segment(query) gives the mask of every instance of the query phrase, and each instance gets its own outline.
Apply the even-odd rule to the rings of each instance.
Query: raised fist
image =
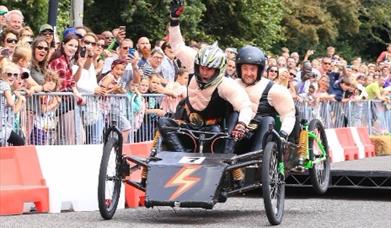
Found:
[[[170,4],[170,14],[172,18],[178,18],[183,13],[185,8],[184,7],[184,0],[172,0]]]

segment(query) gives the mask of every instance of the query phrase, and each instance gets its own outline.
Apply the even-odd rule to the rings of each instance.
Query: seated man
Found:
[[[233,79],[224,77],[226,62],[226,58],[224,52],[215,44],[207,46],[202,49],[196,54],[194,62],[194,73],[191,77],[188,87],[188,94],[183,103],[183,114],[180,118],[181,122],[176,120],[164,117],[159,120],[158,127],[164,143],[168,150],[181,152],[185,151],[189,151],[189,145],[184,145],[186,141],[177,134],[173,134],[164,127],[182,127],[192,129],[205,131],[220,132],[222,129],[222,121],[227,120],[229,115],[233,110],[239,112],[238,121],[232,131],[233,138],[240,138],[244,136],[245,130],[247,125],[253,117],[250,100],[245,90],[237,85]]]
[[[279,130],[282,137],[288,139],[288,137],[292,132],[292,137],[295,141],[299,134],[300,128],[297,122],[296,111],[292,96],[287,88],[280,85],[276,84],[262,76],[265,66],[265,55],[259,48],[251,46],[246,46],[239,50],[236,62],[237,66],[238,76],[239,78],[235,80],[239,85],[245,89],[249,96],[252,103],[252,110],[256,113],[254,118],[250,122],[257,127],[254,131],[247,135],[247,137],[238,143],[235,150],[239,153],[258,150],[262,149],[262,144],[263,138],[269,127],[269,123],[274,125],[274,120],[278,117],[281,122],[281,126]]]

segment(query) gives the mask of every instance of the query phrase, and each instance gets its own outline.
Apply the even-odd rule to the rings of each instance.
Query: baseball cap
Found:
[[[4,9],[0,9],[0,16],[5,15],[7,12],[8,14],[8,11]]]
[[[234,48],[230,47],[225,49],[226,52],[230,52],[236,54],[237,56],[238,53],[237,48]]]
[[[39,30],[39,33],[41,33],[46,30],[49,30],[53,32],[54,31],[53,27],[49,24],[45,24],[41,26]]]
[[[74,27],[68,27],[70,28],[66,28],[63,33],[63,38],[64,38],[69,35],[72,34],[76,35],[80,38],[84,37],[78,32],[77,31]]]

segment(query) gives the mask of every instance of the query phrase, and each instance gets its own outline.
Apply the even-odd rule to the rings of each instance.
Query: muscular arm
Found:
[[[282,123],[281,126],[281,130],[285,131],[288,135],[289,134],[291,133],[294,127],[296,119],[295,116],[295,107],[292,96],[291,95],[288,89],[279,85],[274,84],[272,88],[270,90],[268,95],[268,99],[269,103],[273,106],[278,113],[280,117]]]
[[[218,90],[220,97],[226,100],[230,103],[231,103],[234,109],[234,110],[239,112],[239,116],[238,121],[242,122],[246,124],[249,124],[251,119],[254,117],[254,113],[252,110],[251,106],[251,102],[245,90],[236,83],[233,79],[229,78],[224,78],[223,82],[218,86]]]
[[[192,48],[188,46],[186,46],[180,31],[180,27],[179,25],[177,26],[170,26],[169,29],[169,40],[172,49],[177,58],[178,58],[186,69],[191,73],[194,71],[194,62],[195,56],[197,52]]]

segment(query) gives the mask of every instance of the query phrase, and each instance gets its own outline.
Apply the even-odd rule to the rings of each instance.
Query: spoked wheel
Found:
[[[114,138],[109,138],[104,146],[100,167],[98,187],[98,198],[99,208],[101,216],[105,219],[111,219],[115,212],[119,201],[121,185],[122,177],[120,172],[121,168],[122,160],[122,156],[121,151],[119,151],[118,139]]]
[[[317,119],[313,119],[309,125],[309,131],[313,131],[317,137],[320,141],[326,152],[325,160],[322,160],[316,163],[316,160],[322,157],[321,149],[316,140],[312,138],[309,138],[309,156],[310,160],[315,162],[313,166],[309,171],[311,180],[313,187],[317,193],[322,194],[326,192],[328,188],[330,177],[330,160],[328,152],[328,146],[326,134],[323,127],[322,123]]]
[[[273,225],[281,224],[284,212],[285,188],[285,179],[284,174],[281,174],[278,169],[279,164],[277,144],[274,142],[268,142],[265,147],[263,152],[262,169],[262,186],[264,203],[267,216],[269,222]]]

